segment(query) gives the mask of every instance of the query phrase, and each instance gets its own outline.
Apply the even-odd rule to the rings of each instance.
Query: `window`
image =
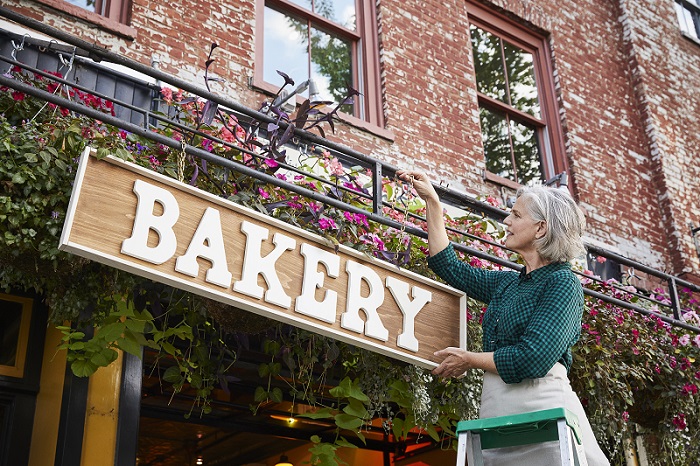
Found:
[[[676,10],[680,27],[682,32],[683,33],[697,40],[700,38],[700,0],[676,0]]]
[[[283,72],[291,77],[297,85],[309,79],[314,80],[320,99],[339,103],[346,94],[349,85],[361,93],[355,100],[354,105],[341,108],[345,114],[378,126],[383,125],[382,107],[380,102],[375,2],[368,0],[258,0],[258,30],[263,32],[257,36],[256,85],[271,92],[276,92],[283,82],[277,71]]]
[[[474,4],[468,3],[470,32],[486,166],[485,179],[512,186],[546,180],[567,169],[554,95],[550,55],[544,37],[528,31],[514,23]]]
[[[24,377],[24,366],[27,349],[32,307],[32,300],[27,298],[19,297],[0,293],[0,376]]]
[[[57,0],[63,2],[99,15],[119,23],[127,25],[130,24],[132,4],[132,0]],[[47,3],[56,3],[54,2]]]

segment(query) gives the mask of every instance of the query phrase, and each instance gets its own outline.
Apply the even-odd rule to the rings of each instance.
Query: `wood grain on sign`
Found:
[[[344,247],[335,252],[323,238],[156,173],[112,157],[99,160],[87,148],[81,160],[61,241],[60,249],[262,315],[351,343],[402,360],[429,368],[434,367],[433,352],[448,346],[466,348],[466,301],[463,293],[426,278]],[[139,200],[135,190],[137,180],[167,191],[175,198],[180,213],[172,229],[177,240],[176,252],[163,263],[158,264],[122,253],[122,243],[132,236]],[[267,238],[257,248],[262,259],[275,249],[273,239],[276,234],[294,239],[294,248],[283,252],[275,263],[274,270],[291,304],[287,306],[237,291],[236,284],[242,278],[248,237],[241,229],[250,224],[267,229]],[[207,279],[206,272],[213,267],[213,261],[198,256],[199,271],[195,277],[176,271],[176,260],[185,254],[207,208],[218,210],[226,260],[232,283],[216,284]],[[360,298],[373,293],[383,293],[383,300],[375,313],[388,333],[387,339],[371,336],[342,324],[348,298],[356,299],[355,293],[347,294],[351,275],[347,265],[354,267],[358,264],[368,267],[380,278],[372,292],[367,280],[360,280]],[[399,335],[412,336],[404,327],[406,319],[396,298],[387,285],[377,290],[377,284],[386,285],[388,280],[395,284],[400,282],[408,285],[405,295],[414,287],[430,292],[431,298],[415,315],[413,333],[417,342],[415,350],[399,344]],[[302,293],[302,285],[305,275],[323,273],[323,285],[316,288],[313,302],[322,303],[330,290],[337,293],[334,317],[327,321],[295,311],[295,302]],[[321,262],[313,265],[315,270],[305,270],[305,259],[301,247],[306,244],[323,250],[339,257],[339,273],[333,278]],[[162,239],[152,228],[148,234],[148,247],[155,248]],[[163,206],[156,202],[149,213],[155,218],[163,214]],[[271,288],[261,272],[257,277],[257,285],[265,290]],[[325,314],[333,316],[333,309],[324,309]],[[370,318],[364,311],[358,313],[364,319]]]

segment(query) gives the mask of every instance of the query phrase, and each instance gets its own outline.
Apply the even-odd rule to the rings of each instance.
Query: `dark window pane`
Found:
[[[308,61],[308,27],[304,21],[288,16],[269,8],[265,8],[264,29],[264,55],[263,72],[264,80],[272,84],[284,84],[283,78],[276,73],[277,69],[287,74],[298,84],[309,78]]]
[[[470,29],[477,86],[478,91],[488,96],[501,101],[507,103],[505,71],[502,58],[500,38],[471,24]]]
[[[311,39],[312,43],[311,50],[312,76],[317,84],[321,99],[336,102],[340,102],[345,95],[349,86],[353,86],[352,75],[351,43],[340,39],[313,28],[312,27]],[[352,105],[347,107],[341,110],[352,115]]]
[[[511,121],[511,132],[514,156],[517,169],[517,181],[522,185],[530,184],[534,181],[538,181],[543,179],[541,168],[542,165],[537,137],[537,133],[535,129],[519,123]]]
[[[538,98],[532,54],[504,41],[504,53],[508,78],[508,84],[510,92],[510,105],[521,111],[528,113],[540,119],[540,108]]]
[[[18,347],[20,326],[22,318],[22,304],[12,301],[0,300],[0,365],[14,366],[16,362],[17,349]]]
[[[511,155],[510,140],[507,121],[504,115],[492,112],[483,107],[480,110],[480,117],[483,143],[486,161],[486,169],[490,172],[508,179],[515,180],[515,175]]]

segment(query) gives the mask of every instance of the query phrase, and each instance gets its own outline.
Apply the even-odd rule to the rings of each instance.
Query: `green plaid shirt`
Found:
[[[450,285],[465,292],[469,296],[483,302],[488,305],[482,324],[483,332],[483,351],[494,352],[495,364],[502,379],[507,383],[517,383],[525,379],[544,377],[556,362],[561,362],[569,371],[572,361],[571,348],[577,341],[580,335],[584,303],[581,283],[572,272],[570,263],[553,263],[528,273],[523,268],[522,272],[485,270],[473,267],[458,259],[451,245],[428,259],[429,266]]]

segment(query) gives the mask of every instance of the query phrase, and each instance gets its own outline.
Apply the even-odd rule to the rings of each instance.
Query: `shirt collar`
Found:
[[[554,262],[539,268],[538,268],[531,272],[527,272],[526,267],[523,267],[520,271],[520,281],[524,280],[537,279],[558,270],[566,268],[571,268],[571,264],[568,262]]]

